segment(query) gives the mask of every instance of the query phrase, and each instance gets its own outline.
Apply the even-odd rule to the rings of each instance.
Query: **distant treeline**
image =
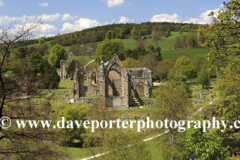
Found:
[[[47,41],[51,41],[52,45],[59,44],[65,46],[69,46],[76,43],[85,44],[93,42],[97,42],[102,41],[107,38],[111,39],[118,38],[122,39],[133,38],[137,38],[140,36],[145,35],[149,35],[156,31],[160,32],[163,37],[166,33],[170,31],[181,32],[197,31],[200,25],[205,28],[209,25],[191,24],[183,23],[163,22],[145,22],[147,23],[136,24],[132,23],[120,24],[113,24],[102,26],[95,27],[78,31],[71,33],[61,35],[59,34],[54,37],[50,37],[45,39]],[[38,43],[37,39],[33,40],[30,40],[26,42],[25,41],[25,45],[29,45],[31,44]]]

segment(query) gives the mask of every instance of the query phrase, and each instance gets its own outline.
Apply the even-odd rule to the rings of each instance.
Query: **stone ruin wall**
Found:
[[[61,60],[60,63],[60,68],[56,68],[56,71],[60,77],[60,80],[71,80],[74,78],[72,77],[68,75],[67,76],[67,71],[66,70],[68,66],[71,62],[75,62],[75,60],[68,60],[70,61]]]
[[[118,57],[115,54],[112,59],[108,62],[104,64],[97,66],[91,70],[80,71],[76,69],[73,79],[73,91],[75,99],[79,99],[81,97],[92,97],[96,96],[101,97],[108,99],[112,107],[119,109],[128,109],[131,104],[131,99],[133,95],[135,96],[144,94],[146,98],[150,98],[152,91],[152,83],[151,70],[144,68],[125,68]],[[96,85],[92,84],[92,75],[96,73]],[[87,86],[84,86],[84,78],[86,76]],[[144,84],[139,87],[138,84]]]

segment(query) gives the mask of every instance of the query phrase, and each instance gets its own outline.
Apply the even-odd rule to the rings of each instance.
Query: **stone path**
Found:
[[[96,60],[91,60],[91,61],[87,63],[84,67],[86,67],[91,63]]]
[[[133,99],[136,103],[137,103],[140,108],[143,108],[145,107],[142,107],[138,101],[134,96]]]

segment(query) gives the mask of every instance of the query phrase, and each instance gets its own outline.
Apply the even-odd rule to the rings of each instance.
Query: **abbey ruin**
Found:
[[[144,68],[125,68],[120,60],[115,53],[113,57],[110,61],[103,63],[102,61],[101,64],[90,70],[80,70],[76,69],[73,78],[73,88],[74,98],[77,100],[81,98],[88,97],[98,96],[99,97],[103,97],[109,100],[111,106],[117,109],[128,109],[132,104],[132,96],[141,95],[145,95],[145,98],[150,98],[152,91],[152,83],[151,70]],[[71,78],[67,76],[66,71],[66,67],[73,61],[61,61],[60,64],[61,68],[57,70],[61,78],[61,80],[65,80]]]

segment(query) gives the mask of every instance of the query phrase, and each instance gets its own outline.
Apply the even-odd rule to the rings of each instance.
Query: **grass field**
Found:
[[[95,60],[95,55],[94,55],[90,57],[92,58],[90,60],[89,56],[80,56],[72,57],[68,57],[68,60],[82,60],[80,61],[81,63],[83,59],[84,64],[82,65],[84,65],[91,61],[91,60]],[[90,69],[92,69],[95,65],[96,67],[96,62],[94,61],[88,65],[87,68]]]
[[[38,43],[33,44],[26,46],[30,48],[33,47],[37,47],[42,46]],[[45,41],[45,44],[47,44],[49,49],[53,46],[49,43],[52,41]]]
[[[210,52],[207,50],[202,48],[198,48],[196,49],[179,49],[163,50],[161,52],[163,60],[164,59],[170,59],[176,57],[179,53],[183,52],[188,54],[190,55],[190,59],[196,58],[194,57],[198,54],[207,54]]]

